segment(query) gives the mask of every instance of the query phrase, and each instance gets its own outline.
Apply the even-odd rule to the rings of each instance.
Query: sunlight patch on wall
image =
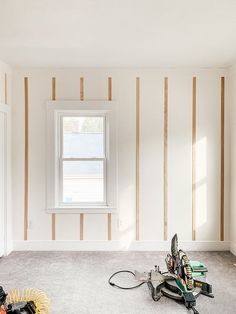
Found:
[[[121,208],[123,208],[122,212],[120,212],[119,225],[120,238],[120,242],[122,249],[128,249],[131,243],[133,242],[135,234],[135,221],[134,217],[135,213],[134,214],[135,210],[130,210],[133,206],[134,205],[129,202],[127,204],[127,200],[130,200],[129,196],[133,194],[134,196],[134,186],[130,185],[127,189],[123,191],[120,198],[120,202]],[[126,209],[125,211],[123,210]]]
[[[196,142],[196,198],[196,226],[197,228],[203,225],[207,222],[207,138],[205,137]]]
[[[197,162],[196,163],[196,180],[197,184],[206,179],[207,175],[207,138],[205,137],[196,142],[196,158]]]
[[[196,221],[196,226],[199,227],[203,225],[207,222],[207,186],[206,182],[197,187],[196,192],[196,206],[197,210]]]

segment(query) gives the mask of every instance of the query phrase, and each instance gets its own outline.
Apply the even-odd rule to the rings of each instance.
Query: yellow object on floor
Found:
[[[15,304],[19,302],[26,302],[33,301],[36,307],[36,314],[49,314],[50,302],[46,294],[42,291],[37,289],[31,288],[28,289],[22,290],[15,290],[8,292],[7,299],[7,304]]]

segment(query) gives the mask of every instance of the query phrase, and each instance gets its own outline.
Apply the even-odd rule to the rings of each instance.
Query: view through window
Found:
[[[78,203],[105,204],[106,200],[105,191],[106,168],[105,129],[105,116],[63,116],[62,119],[61,132],[62,136],[61,143],[61,161],[60,165],[62,197],[62,202],[71,204]]]

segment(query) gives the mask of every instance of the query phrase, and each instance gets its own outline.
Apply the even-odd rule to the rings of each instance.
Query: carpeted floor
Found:
[[[113,272],[124,269],[145,271],[152,269],[154,264],[160,265],[162,270],[166,269],[164,260],[166,252],[15,252],[0,260],[0,284],[7,290],[18,288],[34,287],[45,290],[51,300],[51,314],[59,314],[63,313],[70,314],[142,314],[163,313],[168,314],[189,313],[184,306],[164,297],[157,303],[153,302],[146,285],[134,290],[127,291],[115,289],[108,285],[107,280]],[[236,258],[228,252],[191,252],[189,255],[192,260],[200,260],[206,263],[209,271],[207,280],[213,284],[214,299],[200,295],[197,301],[197,308],[201,314],[211,314],[236,313],[236,267],[232,264],[236,263]],[[119,276],[119,284],[134,285],[134,280],[125,276]]]

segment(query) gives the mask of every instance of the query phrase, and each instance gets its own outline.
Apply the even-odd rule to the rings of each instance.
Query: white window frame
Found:
[[[102,112],[90,112],[82,110],[78,110],[78,112],[68,113],[68,111],[64,112],[59,112],[57,116],[58,121],[57,122],[57,126],[59,137],[59,195],[59,202],[60,206],[68,206],[68,202],[63,202],[63,161],[103,161],[103,202],[78,202],[80,203],[72,202],[70,204],[70,206],[75,206],[79,207],[90,206],[94,207],[99,206],[107,206],[106,183],[107,185],[106,170],[106,163],[108,151],[107,150],[107,139],[108,135],[106,131],[107,129],[107,118],[106,113]],[[98,158],[97,157],[93,158],[81,158],[77,157],[69,158],[65,158],[63,155],[63,118],[66,117],[103,117],[103,124],[104,128],[103,133],[104,157]]]
[[[47,212],[54,213],[107,213],[116,211],[117,197],[117,137],[116,126],[115,101],[48,101],[47,104],[47,187]],[[94,158],[64,158],[62,155],[62,139],[63,133],[62,122],[64,116],[100,116],[104,118],[104,148],[105,154],[104,158],[96,158],[93,160],[105,160],[104,171],[104,201],[97,203],[90,203],[86,202],[76,203],[67,203],[63,202],[62,177],[62,166],[63,160],[91,160]]]

